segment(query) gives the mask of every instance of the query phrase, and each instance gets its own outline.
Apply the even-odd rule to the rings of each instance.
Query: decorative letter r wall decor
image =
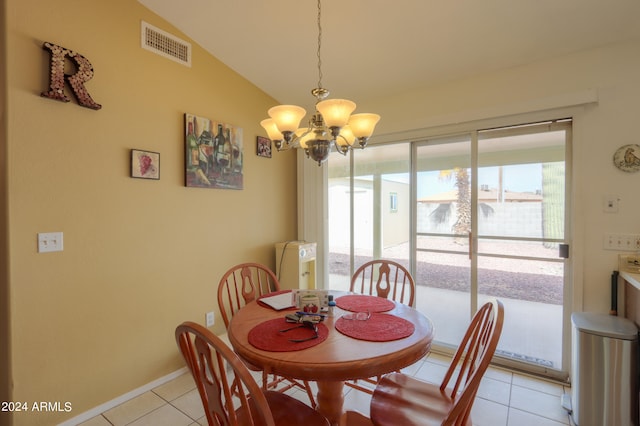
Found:
[[[85,82],[90,81],[94,74],[92,65],[88,59],[81,55],[75,52],[46,41],[43,45],[43,49],[47,50],[51,53],[50,64],[50,84],[49,91],[41,93],[41,96],[64,102],[69,102],[70,100],[64,93],[64,82],[68,82],[78,102],[81,106],[96,110],[100,110],[102,106],[93,100],[84,85]],[[77,67],[76,73],[69,75],[64,73],[65,60],[67,57],[74,62]]]

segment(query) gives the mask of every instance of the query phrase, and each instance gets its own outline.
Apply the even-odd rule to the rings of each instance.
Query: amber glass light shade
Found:
[[[372,135],[376,125],[380,118],[379,114],[364,113],[352,115],[349,120],[349,125],[353,133],[356,138],[368,138]]]
[[[298,106],[292,105],[278,105],[280,106],[273,107],[268,110],[268,114],[273,120],[278,130],[282,133],[289,132],[293,133],[297,130],[300,122],[306,113],[305,109]]]
[[[278,129],[273,119],[269,118],[261,121],[260,123],[262,127],[266,130],[268,136],[272,141],[281,140],[283,139],[283,135]]]
[[[345,125],[340,130],[340,135],[336,139],[336,144],[338,149],[344,154],[348,151],[350,146],[352,145],[356,138],[353,134],[350,125]]]
[[[355,103],[349,100],[341,99],[329,99],[317,103],[316,108],[323,118],[324,122],[327,127],[341,127],[347,124],[349,120],[349,117],[356,107]]]

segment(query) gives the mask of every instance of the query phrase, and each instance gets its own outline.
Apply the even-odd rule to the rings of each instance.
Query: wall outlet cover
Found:
[[[205,316],[205,318],[206,326],[209,327],[213,326],[215,322],[215,319],[214,312],[207,312]]]

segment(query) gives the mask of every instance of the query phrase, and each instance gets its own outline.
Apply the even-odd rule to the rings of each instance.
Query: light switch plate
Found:
[[[50,233],[38,233],[38,252],[41,253],[46,252],[50,252],[63,251],[63,232],[54,232]]]

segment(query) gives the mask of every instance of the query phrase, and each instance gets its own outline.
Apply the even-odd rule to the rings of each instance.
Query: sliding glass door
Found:
[[[571,124],[569,120],[478,131],[457,135],[371,147],[343,158],[334,155],[329,162],[329,255],[330,288],[347,289],[352,270],[370,258],[392,258],[409,266],[417,284],[416,307],[433,320],[436,328],[437,348],[448,352],[459,343],[471,317],[479,305],[491,297],[499,297],[505,305],[505,326],[498,350],[498,357],[507,364],[557,377],[565,376],[568,359],[569,329],[566,312],[569,290],[565,282],[569,238],[566,234],[567,152],[569,148]]]
[[[354,157],[333,154],[329,162],[328,181],[329,271],[331,288],[348,290],[351,277],[355,269],[368,260],[383,258],[392,259],[410,268],[410,230],[411,202],[409,176],[410,166],[410,143],[372,147],[356,152]]]
[[[415,205],[416,213],[415,252],[416,262],[415,277],[420,286],[416,300],[416,307],[431,318],[437,326],[437,340],[439,344],[454,347],[460,342],[471,318],[471,303],[475,293],[472,288],[471,250],[470,246],[472,202],[471,194],[472,176],[472,144],[469,134],[420,142],[415,144],[416,160],[415,174],[416,196]]]
[[[474,235],[478,298],[481,304],[488,296],[498,297],[505,303],[505,327],[497,353],[511,361],[520,361],[539,371],[550,373],[564,368],[568,351],[568,342],[563,346],[563,337],[568,337],[569,332],[565,319],[565,308],[569,311],[565,274],[568,263],[568,237],[565,225],[567,214],[567,154],[571,129],[569,121],[563,121],[478,132],[478,167],[477,194],[474,198],[477,206],[477,224]]]

